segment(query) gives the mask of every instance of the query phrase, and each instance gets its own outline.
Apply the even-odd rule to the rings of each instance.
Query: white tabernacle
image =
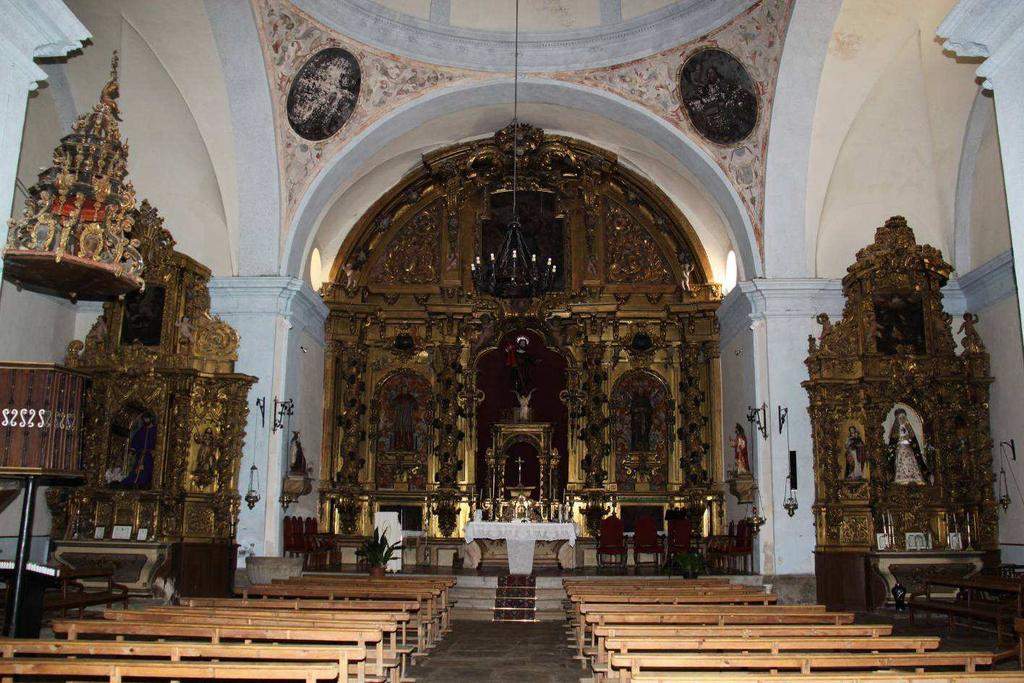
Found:
[[[465,539],[468,544],[478,539],[506,540],[509,569],[510,574],[527,575],[532,573],[535,542],[539,540],[566,540],[570,546],[575,546],[577,531],[574,523],[534,522],[494,522],[472,521],[465,526]]]

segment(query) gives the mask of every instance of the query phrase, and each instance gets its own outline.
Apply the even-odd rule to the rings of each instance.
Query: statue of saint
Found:
[[[304,476],[308,475],[308,465],[304,453],[303,447],[300,440],[298,431],[293,431],[293,435],[290,442],[292,453],[291,463],[289,471],[290,475]]]
[[[900,408],[895,411],[895,419],[889,433],[889,445],[893,460],[894,472],[893,484],[925,485],[928,468],[924,460],[917,435],[907,416],[906,410]]]
[[[211,427],[207,427],[202,433],[195,436],[194,440],[198,446],[194,469],[192,473],[196,485],[200,487],[207,487],[216,480],[216,471],[220,455],[220,441]]]
[[[535,359],[528,353],[529,339],[526,335],[518,335],[514,341],[506,346],[506,365],[509,369],[513,390],[518,394],[522,394],[530,382],[530,371]]]
[[[851,425],[848,431],[849,435],[846,441],[845,450],[845,469],[844,478],[850,480],[861,480],[865,479],[865,473],[866,455],[864,451],[864,442],[857,427]]]
[[[630,407],[630,452],[651,450],[651,433],[653,413],[653,408],[649,397],[644,394],[638,393],[633,396]]]
[[[398,451],[412,451],[416,450],[415,435],[415,422],[414,415],[417,401],[410,393],[402,393],[395,397],[391,407],[392,419],[392,427],[391,450]]]
[[[748,453],[747,437],[743,428],[738,422],[735,426],[735,436],[730,439],[730,445],[733,447],[736,466],[736,472],[739,474],[750,474],[750,467]]]

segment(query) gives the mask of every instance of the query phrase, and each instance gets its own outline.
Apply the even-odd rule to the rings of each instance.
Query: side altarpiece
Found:
[[[989,431],[990,359],[974,326],[978,317],[966,312],[958,329],[943,308],[942,290],[952,270],[935,247],[918,244],[904,217],[896,216],[877,229],[874,243],[860,250],[842,282],[846,302],[842,319],[833,324],[825,313],[817,316],[822,328],[820,338],[809,337],[807,388],[814,445],[816,561],[819,601],[835,606],[872,609],[885,601],[898,581],[909,592],[920,586],[923,576],[942,572],[967,574],[991,560],[998,547],[997,515],[993,498],[992,443]],[[959,354],[953,332],[962,334]]]
[[[104,565],[113,567],[115,579],[138,591],[154,591],[157,579],[168,576],[175,592],[182,595],[230,595],[235,566],[235,537],[239,506],[238,477],[248,411],[247,392],[257,378],[233,372],[240,338],[233,328],[210,313],[209,269],[174,249],[174,241],[156,210],[145,201],[131,213],[145,266],[143,291],[106,303],[84,340],[70,342],[65,364],[86,374],[90,381],[84,408],[82,454],[86,478],[82,486],[50,488],[47,498],[52,514],[52,535],[55,558],[73,567],[86,569]]]
[[[374,511],[397,507],[432,540],[457,537],[472,508],[492,486],[535,483],[555,499],[568,500],[581,526],[602,511],[640,506],[690,509],[702,516],[709,531],[722,524],[719,404],[717,310],[721,288],[708,280],[708,262],[690,224],[660,190],[619,164],[615,155],[585,143],[520,124],[519,213],[527,238],[543,259],[551,258],[558,274],[550,291],[534,298],[502,299],[475,290],[470,264],[496,251],[511,210],[513,128],[429,154],[418,168],[373,205],[351,230],[334,261],[331,279],[322,292],[328,307],[324,437],[321,491],[321,530],[342,534],[368,534]],[[512,430],[495,427],[518,409],[518,396],[525,396],[535,425]]]

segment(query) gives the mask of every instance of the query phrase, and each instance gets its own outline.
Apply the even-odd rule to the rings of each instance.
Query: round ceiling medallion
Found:
[[[758,103],[755,84],[743,64],[728,52],[715,48],[706,48],[696,52],[687,59],[680,72],[680,96],[685,109],[694,128],[705,138],[718,144],[729,144],[741,141],[751,133],[757,123]]]
[[[360,88],[361,74],[358,62],[352,54],[342,48],[334,47],[322,50],[311,56],[299,70],[292,81],[286,104],[288,120],[293,130],[300,136],[308,140],[316,141],[325,139],[337,133],[350,118],[355,108]]]

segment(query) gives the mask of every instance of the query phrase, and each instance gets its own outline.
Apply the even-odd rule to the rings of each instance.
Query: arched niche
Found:
[[[373,463],[376,486],[380,489],[421,491],[426,488],[429,458],[432,447],[431,427],[434,414],[433,397],[430,382],[423,374],[409,369],[401,369],[386,376],[376,385],[371,412]]]
[[[665,490],[669,477],[669,462],[673,451],[674,413],[674,402],[666,381],[662,376],[648,369],[633,369],[620,376],[613,385],[610,406],[612,450],[620,490],[635,492]]]

